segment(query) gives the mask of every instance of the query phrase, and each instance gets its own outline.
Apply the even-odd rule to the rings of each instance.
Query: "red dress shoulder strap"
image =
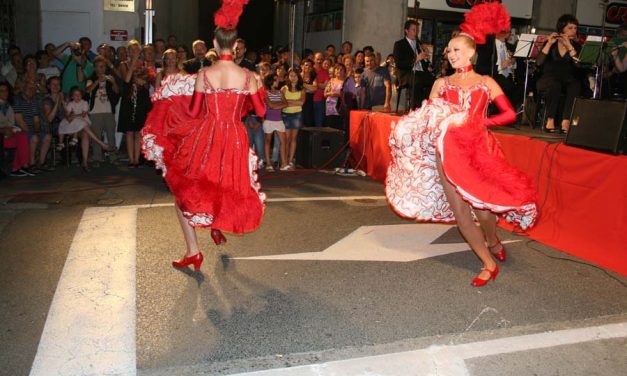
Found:
[[[198,73],[203,75],[203,80],[205,88],[205,92],[206,92],[208,88],[210,91],[214,91],[214,89],[205,72],[203,71],[202,71]]]

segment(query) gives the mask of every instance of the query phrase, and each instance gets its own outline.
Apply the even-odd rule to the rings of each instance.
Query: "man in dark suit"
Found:
[[[202,40],[197,40],[193,42],[192,47],[194,55],[194,58],[188,60],[183,63],[183,69],[186,73],[191,74],[197,73],[201,68],[207,67],[211,65],[211,61],[206,58],[207,48],[205,42]]]
[[[428,98],[434,81],[434,77],[430,70],[430,65],[427,58],[429,54],[421,48],[421,43],[417,38],[417,22],[414,20],[407,20],[404,26],[405,38],[395,42],[393,52],[397,71],[399,87],[406,91],[406,96],[409,100],[409,109],[413,109],[421,104],[423,100]]]

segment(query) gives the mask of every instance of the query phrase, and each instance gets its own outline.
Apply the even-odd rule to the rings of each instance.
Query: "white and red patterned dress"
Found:
[[[437,98],[428,101],[419,109],[403,117],[393,126],[390,138],[392,158],[386,180],[386,196],[393,209],[401,216],[421,221],[450,223],[455,221],[454,215],[446,198],[437,168],[436,157],[440,158],[445,176],[465,201],[474,208],[491,211],[500,214],[508,221],[525,229],[533,225],[538,214],[536,204],[536,190],[529,177],[507,163],[496,139],[480,121],[486,118],[490,97],[489,89],[483,81],[467,89],[453,85],[447,78]]]
[[[188,222],[195,227],[208,227],[238,234],[253,231],[260,225],[264,210],[265,194],[261,192],[257,177],[257,156],[249,147],[247,131],[240,120],[249,95],[248,82],[244,90],[230,89],[216,89],[206,80],[204,98],[206,111],[198,118],[191,118],[188,111],[197,75],[175,74],[164,79],[161,87],[152,95],[153,107],[142,130],[142,149],[147,159],[155,161],[157,169],[161,169],[166,182]]]

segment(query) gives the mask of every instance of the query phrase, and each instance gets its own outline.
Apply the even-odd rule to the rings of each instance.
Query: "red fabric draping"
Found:
[[[531,177],[538,187],[540,217],[535,227],[527,231],[530,238],[627,276],[627,156],[614,156],[567,146],[563,144],[552,144],[517,135],[495,134],[508,161]],[[392,122],[398,117],[387,114],[353,111],[350,117],[350,142],[354,163],[375,180],[384,181],[390,160],[388,141]]]

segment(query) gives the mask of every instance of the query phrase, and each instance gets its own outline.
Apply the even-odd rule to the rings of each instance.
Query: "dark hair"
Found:
[[[165,45],[165,40],[162,38],[158,38],[154,40],[155,45],[157,42],[163,42]]]
[[[51,76],[53,77],[49,77],[46,81],[46,85],[49,89],[51,82],[54,80],[58,80],[61,84],[61,77],[57,76]]]
[[[331,47],[335,50],[335,45],[334,44],[331,44],[327,45],[325,49],[327,49]]]
[[[46,56],[47,56],[47,52],[44,50],[38,50],[35,55],[35,56],[38,62],[40,58],[45,55]]]
[[[337,63],[334,65],[334,69],[338,69],[339,68],[343,70],[346,75],[347,71],[347,70],[345,65],[341,63]]]
[[[558,18],[556,25],[556,32],[561,33],[564,28],[569,24],[579,25],[579,23],[576,17],[570,14],[564,14]]]
[[[92,42],[90,38],[83,36],[85,37],[81,37],[79,40],[79,42],[87,41],[88,42],[91,44]]]
[[[7,87],[8,93],[8,100],[7,98],[8,103],[12,104],[13,102],[13,87],[6,81],[0,81],[0,87],[4,86]]]
[[[351,42],[347,40],[348,41],[344,41],[342,44],[342,46],[346,44],[348,44],[351,48],[351,50],[353,46],[352,42]]]
[[[215,38],[219,48],[224,49],[232,49],[237,39],[237,32],[234,28],[233,30],[228,30],[218,27],[215,31]]]
[[[35,65],[38,65],[38,61],[36,56],[32,54],[28,54],[23,57],[22,62],[23,66],[25,67],[28,60],[33,60],[35,63]]]
[[[358,74],[362,74],[364,73],[364,69],[360,67],[360,68],[355,69],[354,73]]]
[[[16,52],[16,51],[21,54],[21,50],[19,46],[15,45],[10,45],[7,50],[8,55],[11,56],[12,56],[12,52]]]
[[[53,46],[51,47],[56,48],[56,46],[52,43],[46,43],[46,46],[45,44],[44,49],[46,49],[50,46]]]
[[[189,51],[186,45],[182,44],[181,44],[176,47],[177,53],[179,53],[178,49],[182,49],[185,51],[186,59],[189,55]]]
[[[297,91],[302,91],[303,89],[303,80],[301,75],[293,68],[289,68],[287,76],[288,80],[287,85],[288,91],[292,91],[292,84],[289,80],[289,74],[293,72],[297,77],[296,90]]]
[[[366,45],[363,49],[364,54],[367,54],[367,51],[371,51],[371,53],[374,53],[375,51],[373,47],[369,45],[367,47]]]
[[[242,38],[237,38],[235,41],[235,43],[239,43],[244,44],[245,47],[246,45],[246,41]]]
[[[412,25],[418,26],[418,22],[417,21],[413,19],[408,19],[410,20],[405,21],[404,26],[404,30],[408,30]]]
[[[276,75],[272,74],[269,74],[263,78],[263,82],[264,86],[267,90],[270,90],[276,78]]]

